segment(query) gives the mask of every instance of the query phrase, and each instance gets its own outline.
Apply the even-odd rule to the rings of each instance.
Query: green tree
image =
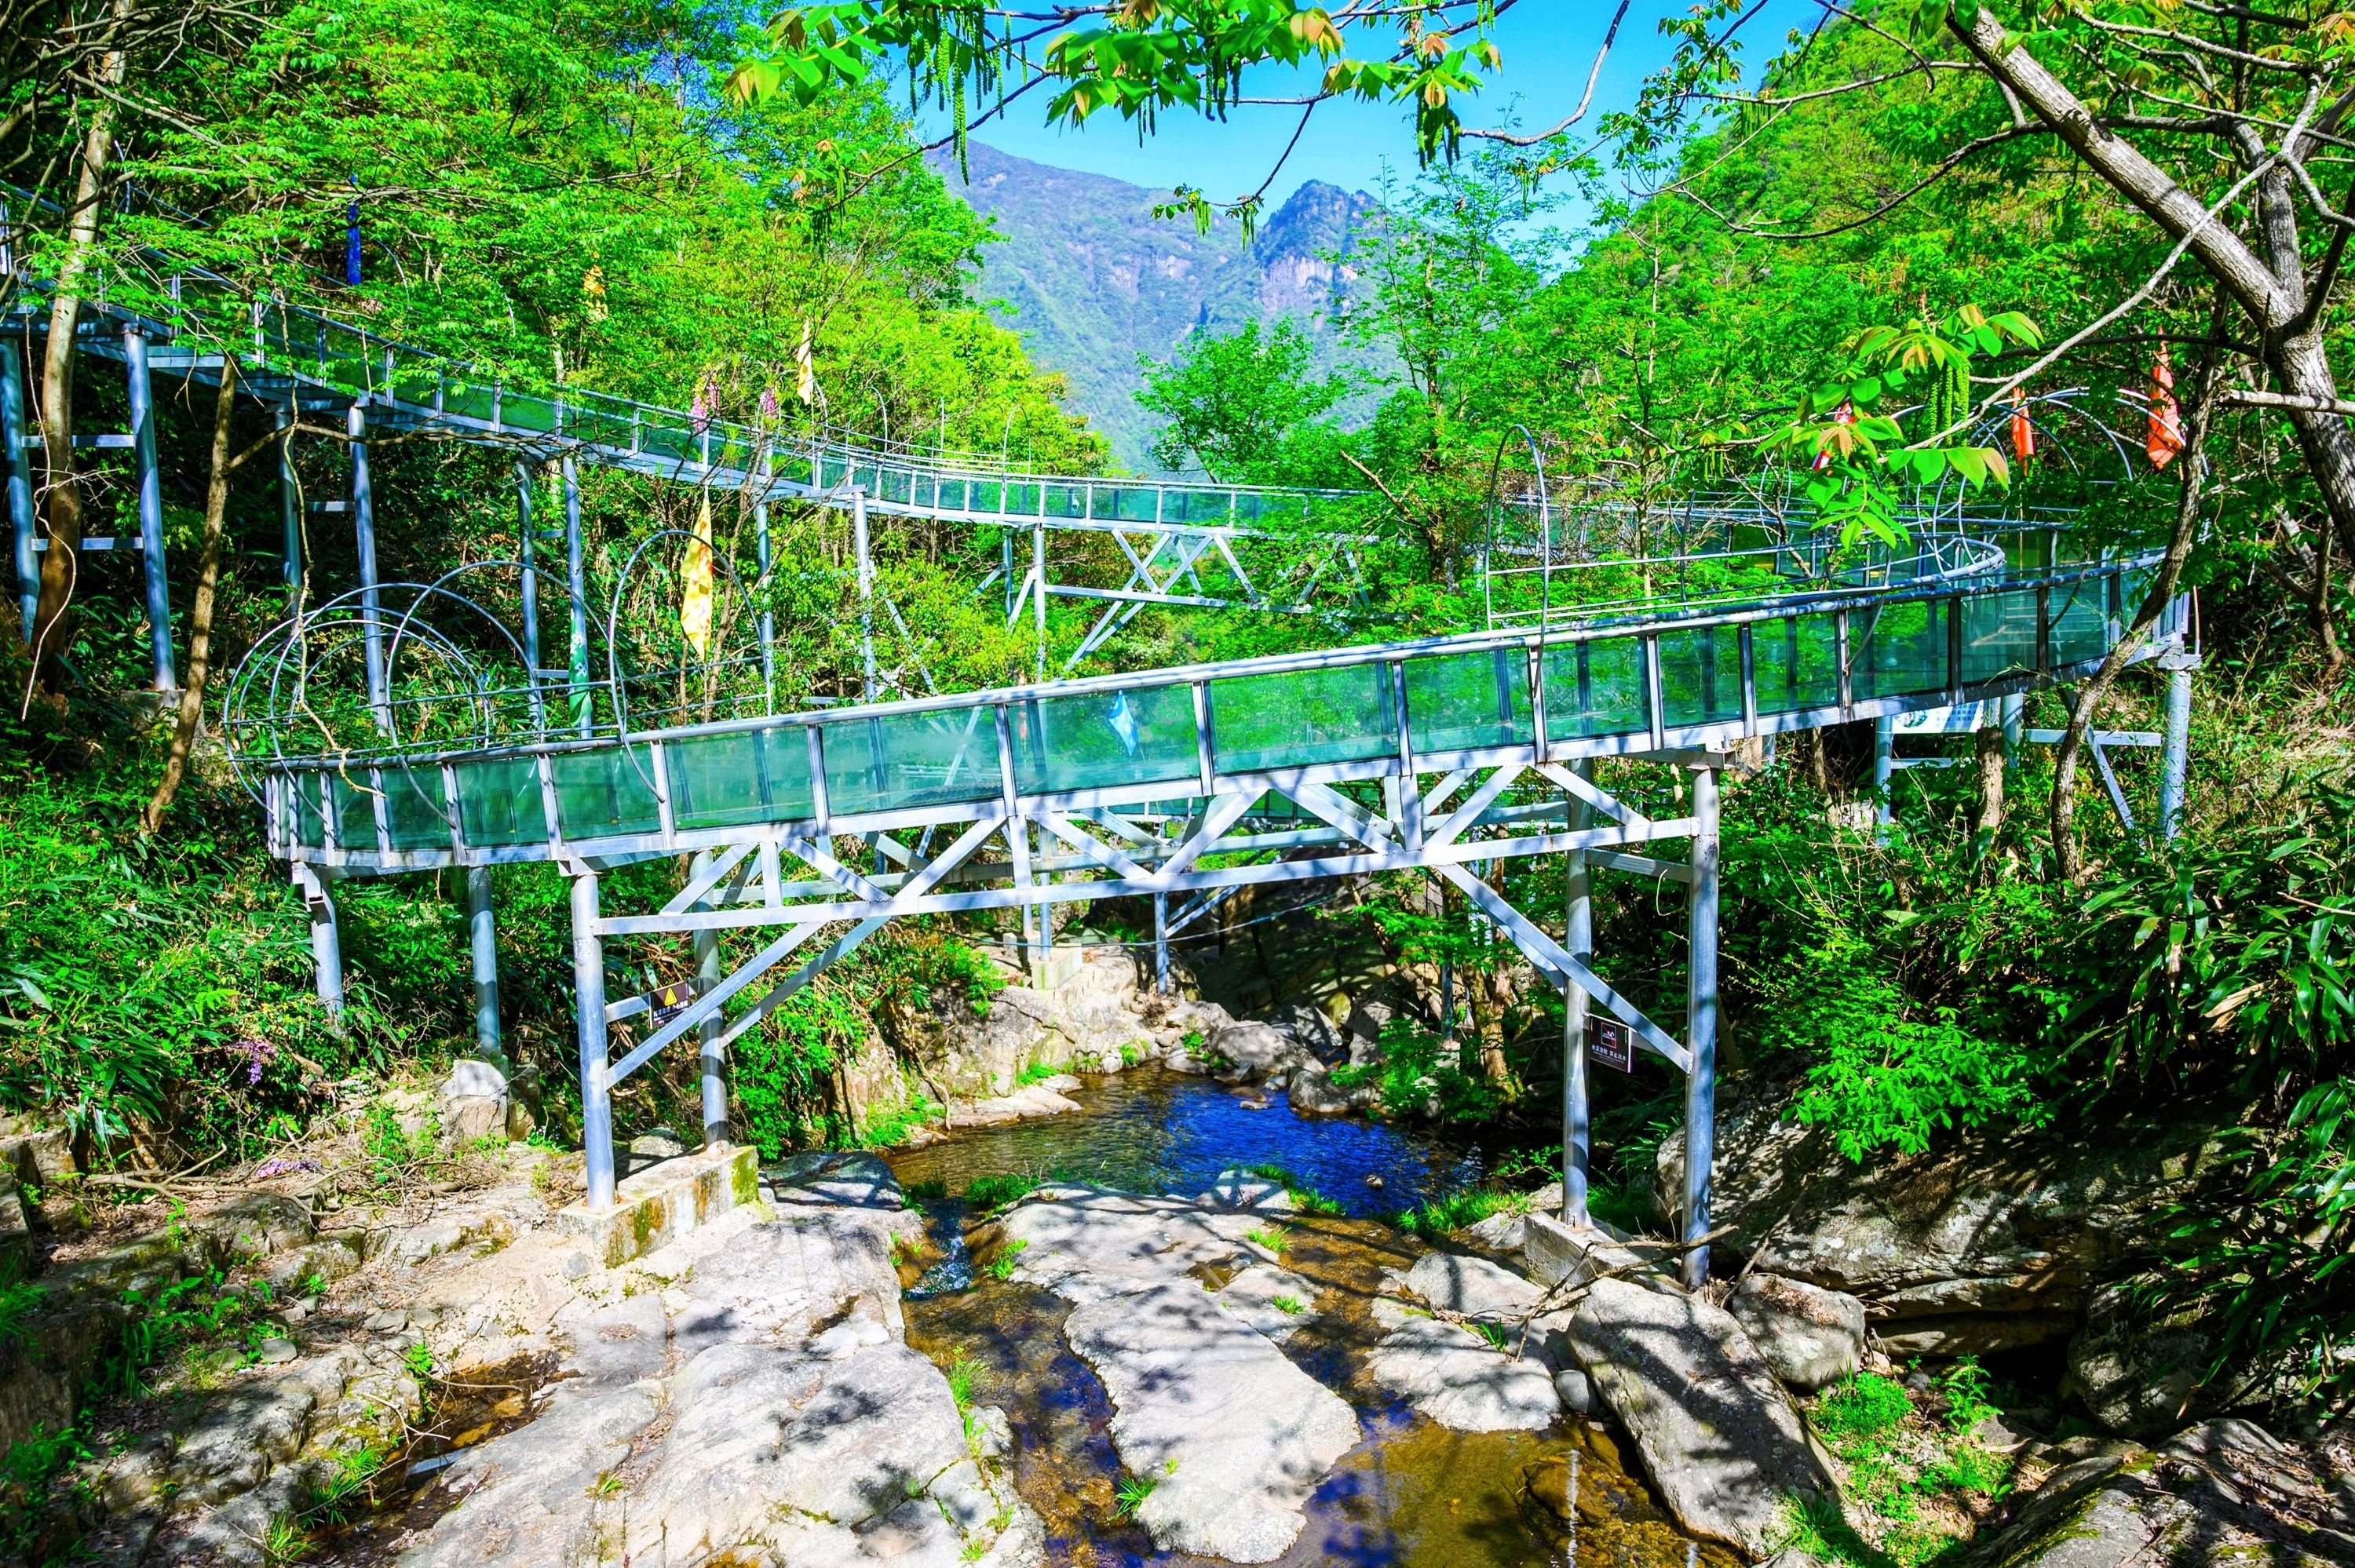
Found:
[[[1264,333],[1259,321],[1249,322],[1234,333],[1193,337],[1183,356],[1161,363],[1145,360],[1146,386],[1136,396],[1139,405],[1170,420],[1151,449],[1156,459],[1171,469],[1198,466],[1219,480],[1268,482],[1287,478],[1286,451],[1305,426],[1323,418],[1348,394],[1350,381],[1344,376],[1318,376],[1312,373],[1313,342],[1293,321],[1284,318]]]

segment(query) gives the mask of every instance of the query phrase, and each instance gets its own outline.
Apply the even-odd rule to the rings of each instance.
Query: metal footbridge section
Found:
[[[1907,549],[1849,552],[1740,498],[1688,498],[1670,556],[1627,559],[1604,503],[1557,524],[1549,491],[1496,504],[1479,561],[1486,627],[1459,634],[885,701],[869,637],[864,700],[781,711],[768,615],[688,653],[675,624],[655,636],[632,578],[712,542],[669,529],[639,545],[604,606],[589,602],[572,470],[587,461],[746,500],[762,520],[754,571],[773,574],[764,509],[792,500],[852,514],[865,616],[875,614],[863,540],[870,510],[1000,530],[1007,618],[1035,618],[1042,673],[1049,596],[1103,601],[1074,664],[1145,604],[1308,612],[1319,586],[1350,585],[1378,497],[1171,481],[1039,476],[984,458],[891,450],[831,431],[751,426],[581,392],[519,389],[319,314],[248,297],[220,277],[150,257],[148,287],[86,311],[80,346],[131,376],[133,430],[90,440],[132,449],[160,687],[173,683],[149,378],[217,383],[225,371],[285,417],[337,412],[349,436],[361,583],[324,599],[305,583],[291,520],[287,575],[302,609],[243,660],[222,701],[223,733],[308,906],[322,1001],[340,1010],[344,985],[333,888],[342,879],[460,868],[469,893],[480,1043],[499,1052],[498,969],[489,868],[549,862],[570,880],[589,1206],[613,1202],[613,1090],[669,1046],[693,1039],[701,1057],[707,1139],[727,1139],[727,1054],[797,991],[897,916],[1018,910],[1028,937],[1055,905],[1121,897],[1151,901],[1162,983],[1169,938],[1238,888],[1411,871],[1451,883],[1564,994],[1565,1218],[1584,1224],[1589,1019],[1606,1017],[1685,1075],[1689,1167],[1680,1226],[1689,1243],[1707,1235],[1716,1044],[1720,773],[1784,732],[1966,711],[2088,674],[2126,633],[2157,570],[2155,552],[2071,559],[2063,520],[1969,518],[1954,503],[1918,504]],[[525,557],[468,564],[431,583],[380,582],[375,573],[367,442],[420,431],[516,452]],[[1605,979],[1592,943],[1591,885],[1596,872],[1632,873],[1684,886],[1689,957],[1684,1014],[1672,1028]],[[549,669],[539,649],[532,538],[530,464],[564,471],[568,663]],[[23,275],[0,358],[19,575],[37,567],[19,359],[45,329],[40,281]],[[643,995],[609,996],[604,943],[625,936],[691,943],[698,980]],[[1561,937],[1511,904],[1493,880],[1500,862],[1562,855],[1570,895]],[[1113,540],[1124,581],[1056,583],[1045,543],[1059,529]],[[1684,772],[1672,815],[1596,781],[1604,758],[1650,759]],[[667,857],[687,863],[677,891],[647,907],[613,907],[608,872]],[[522,626],[507,627],[474,590],[485,574],[520,573]],[[2183,612],[2171,606],[2135,656],[2180,648]]]

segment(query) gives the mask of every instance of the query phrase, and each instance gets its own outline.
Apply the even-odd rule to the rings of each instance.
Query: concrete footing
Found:
[[[577,1202],[559,1212],[555,1220],[560,1233],[583,1239],[589,1255],[604,1267],[618,1266],[684,1236],[730,1210],[758,1202],[758,1150],[750,1145],[689,1154],[665,1160],[618,1183],[611,1208],[596,1213]]]

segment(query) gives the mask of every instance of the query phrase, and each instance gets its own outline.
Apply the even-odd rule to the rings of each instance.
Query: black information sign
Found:
[[[1594,1019],[1589,1052],[1591,1061],[1625,1072],[1632,1072],[1634,1054],[1633,1033],[1626,1025],[1613,1020]]]
[[[698,997],[701,988],[698,980],[684,980],[663,985],[648,994],[655,1025],[658,1028],[686,1010]]]

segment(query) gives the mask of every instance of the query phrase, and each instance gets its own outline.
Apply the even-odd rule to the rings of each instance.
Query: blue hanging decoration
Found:
[[[362,283],[361,250],[360,202],[356,194],[347,204],[347,222],[345,266],[345,281],[348,287],[357,288]],[[358,188],[356,176],[347,176],[356,192]]]

